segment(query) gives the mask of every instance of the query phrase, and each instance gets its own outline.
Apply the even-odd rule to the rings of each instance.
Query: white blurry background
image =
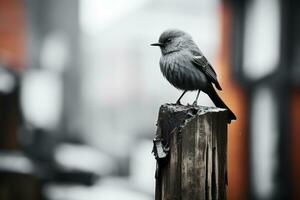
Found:
[[[194,0],[184,1],[179,0],[175,1],[166,0],[158,1],[142,0],[144,1],[132,0],[123,1],[119,0],[110,1],[86,0],[80,0],[80,19],[82,54],[82,65],[81,69],[82,83],[81,94],[83,109],[83,127],[88,141],[109,151],[118,156],[126,155],[133,140],[134,135],[143,135],[149,138],[153,136],[159,106],[164,103],[174,103],[182,92],[170,85],[163,77],[160,72],[159,65],[160,49],[149,45],[157,41],[161,32],[168,28],[178,28],[189,32],[194,38],[209,60],[213,63],[219,43],[218,1],[198,1]],[[188,93],[184,99],[183,103],[190,103],[195,99],[196,93]],[[213,105],[205,94],[201,94],[199,104]]]
[[[105,184],[106,189],[97,192],[106,191],[102,195],[107,195],[102,199],[134,199],[134,196],[124,196],[125,187],[132,187],[136,193],[140,192],[148,195],[138,197],[137,199],[153,199],[155,182],[154,183],[155,159],[151,153],[152,147],[152,141],[156,128],[156,122],[159,106],[165,103],[174,103],[182,92],[171,86],[163,77],[160,72],[159,65],[160,50],[149,45],[157,41],[160,34],[167,28],[179,28],[190,33],[212,64],[216,56],[220,38],[218,9],[219,4],[217,0],[212,1],[186,0],[166,0],[160,1],[142,0],[80,0],[80,27],[82,54],[82,65],[80,69],[81,80],[82,126],[84,137],[88,143],[101,149],[105,152],[121,161],[119,165],[124,165],[128,159],[129,173],[125,178],[114,178],[107,183],[118,181],[122,186],[116,188],[116,184]],[[201,94],[198,104],[213,105],[205,94]],[[192,103],[195,97],[196,93],[189,93],[183,99],[183,103]],[[106,192],[110,186],[112,192]]]

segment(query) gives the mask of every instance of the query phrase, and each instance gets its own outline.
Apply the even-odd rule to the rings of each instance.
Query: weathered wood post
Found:
[[[227,171],[227,113],[225,109],[197,106],[182,106],[170,104],[164,104],[160,108],[157,125],[157,130],[154,141],[154,146],[153,151],[157,160],[155,200],[203,200],[226,199]]]

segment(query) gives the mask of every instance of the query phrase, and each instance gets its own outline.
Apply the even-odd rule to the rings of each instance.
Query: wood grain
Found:
[[[162,138],[164,146],[169,149],[167,157],[157,160],[158,169],[156,183],[156,189],[155,200],[207,200],[226,199],[227,175],[227,114],[226,110],[212,107],[192,106],[182,106],[170,104],[165,104],[160,108],[157,126],[158,126],[155,138]]]

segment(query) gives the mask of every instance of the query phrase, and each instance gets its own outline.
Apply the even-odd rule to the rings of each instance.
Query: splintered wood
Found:
[[[158,119],[156,135],[154,141],[154,153],[156,154],[159,148],[157,141],[162,141],[158,144],[163,147],[161,151],[164,151],[166,156],[162,157],[156,155],[157,163],[155,200],[205,200],[226,199],[227,171],[227,113],[225,109],[197,106],[182,106],[169,104],[161,105]]]

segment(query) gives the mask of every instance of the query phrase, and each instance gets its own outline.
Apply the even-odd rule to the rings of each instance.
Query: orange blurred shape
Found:
[[[291,140],[290,138],[291,144],[291,157],[292,173],[291,175],[292,179],[293,199],[300,199],[300,170],[299,172],[300,166],[300,158],[299,154],[300,142],[300,125],[299,121],[300,117],[300,90],[295,88],[292,92],[291,104],[290,108],[291,118]]]
[[[237,116],[237,120],[230,123],[228,131],[228,192],[227,196],[229,200],[238,200],[247,199],[247,171],[248,173],[246,156],[247,147],[246,138],[247,140],[246,125],[247,110],[246,108],[247,104],[245,94],[241,87],[234,81],[230,71],[231,68],[230,63],[230,34],[231,30],[230,29],[231,11],[229,6],[223,1],[220,8],[221,43],[220,50],[216,64],[219,70],[218,75],[224,91],[219,93],[222,98]]]
[[[0,0],[0,63],[7,65],[18,71],[24,67],[25,63],[25,12],[24,14],[25,9],[25,5],[24,1],[20,0]]]

